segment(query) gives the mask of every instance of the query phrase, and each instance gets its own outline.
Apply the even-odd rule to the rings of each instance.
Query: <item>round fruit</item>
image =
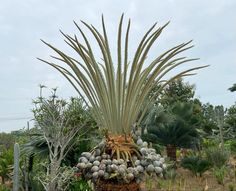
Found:
[[[155,167],[155,172],[158,174],[162,173],[163,169],[160,167]]]
[[[96,149],[95,152],[95,156],[100,156],[101,154],[101,150],[100,149]]]
[[[110,176],[109,173],[105,172],[104,174],[104,178],[105,180],[109,179]]]
[[[94,172],[92,175],[94,179],[97,179],[99,175],[98,172]]]
[[[152,164],[149,164],[147,167],[147,171],[149,172],[153,172],[155,168],[154,167]]]
[[[96,155],[95,160],[100,161],[101,161],[102,157],[101,156],[97,156]]]
[[[140,160],[136,160],[135,162],[135,166],[141,165],[140,164]]]
[[[143,142],[141,138],[140,137],[137,141],[137,145],[141,146],[143,143]]]
[[[79,160],[79,162],[86,163],[88,162],[88,159],[85,157],[80,157]]]
[[[128,173],[127,175],[127,179],[130,181],[134,179],[134,175],[132,173]]]
[[[118,169],[118,166],[114,164],[112,164],[111,167],[112,170],[115,171]]]
[[[99,170],[98,173],[98,175],[101,176],[99,177],[104,176],[104,171],[103,170]]]
[[[118,173],[122,175],[122,174],[126,174],[124,173],[126,172],[124,168],[120,167],[118,169]]]
[[[143,155],[146,155],[147,153],[147,148],[141,148],[140,151]]]
[[[100,164],[99,169],[104,170],[106,169],[106,165],[104,164]]]
[[[93,164],[89,162],[89,163],[86,164],[86,168],[90,168],[94,165]]]
[[[85,169],[86,168],[86,164],[84,163],[78,163],[77,167],[81,169]]]
[[[91,154],[90,152],[84,152],[80,155],[86,157],[88,160],[90,158]]]
[[[91,168],[91,172],[96,172],[100,169],[99,168],[98,166],[94,166]]]
[[[153,163],[155,167],[157,167],[161,166],[162,163],[159,161],[154,161]]]
[[[96,160],[96,161],[93,162],[94,167],[95,166],[99,166],[100,164],[100,162]]]
[[[160,158],[160,162],[164,163],[165,161],[165,159],[164,158]]]
[[[95,157],[93,156],[91,156],[89,160],[92,164],[95,160]]]
[[[124,160],[123,159],[119,159],[118,162],[119,166],[120,165],[124,163]]]
[[[140,165],[136,167],[137,171],[142,173],[143,171],[144,173],[144,168]]]
[[[118,161],[115,159],[113,159],[112,162],[113,164],[118,165]]]
[[[148,147],[148,143],[147,142],[143,142],[142,147],[148,148],[146,147]]]

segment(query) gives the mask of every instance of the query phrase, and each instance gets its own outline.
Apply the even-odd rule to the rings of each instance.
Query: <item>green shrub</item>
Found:
[[[216,140],[212,139],[203,138],[202,143],[202,147],[204,148],[215,147],[219,144],[218,143]]]
[[[75,179],[70,183],[69,188],[68,190],[73,191],[93,191],[92,187],[91,186],[88,182],[89,181],[87,181],[82,178],[77,178],[79,179]]]
[[[229,184],[228,187],[229,191],[234,191],[234,185],[233,184]]]
[[[227,140],[225,143],[225,145],[229,148],[232,153],[236,153],[236,140]]]
[[[10,167],[13,165],[13,150],[12,148],[8,149],[4,148],[1,152],[0,150],[0,175],[2,184],[4,185],[6,180],[10,179],[12,170]]]
[[[226,166],[222,166],[219,168],[213,168],[213,173],[218,183],[223,185],[224,183],[225,177],[227,173],[228,170]]]
[[[152,144],[152,148],[154,148],[158,154],[161,154],[163,151],[165,147],[159,144],[154,144],[156,143]]]
[[[230,151],[227,149],[225,149],[217,147],[211,147],[205,150],[207,159],[211,163],[213,167],[220,168],[224,166],[228,161],[230,156]]]
[[[7,186],[0,184],[0,191],[10,191],[10,190]]]
[[[181,161],[181,166],[186,169],[190,170],[195,176],[199,176],[198,175],[201,177],[203,173],[209,169],[210,169],[211,165],[211,164],[208,160],[201,158],[198,156],[190,156],[183,158]]]

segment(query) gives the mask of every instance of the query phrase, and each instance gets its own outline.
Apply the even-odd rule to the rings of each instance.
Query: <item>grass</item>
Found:
[[[224,185],[219,184],[214,176],[213,171],[209,170],[205,173],[204,173],[202,177],[196,177],[188,170],[184,169],[180,167],[176,170],[177,174],[175,178],[171,180],[172,179],[152,179],[152,181],[147,181],[142,185],[143,191],[236,191],[236,156],[235,156],[228,165],[228,172],[225,178]]]

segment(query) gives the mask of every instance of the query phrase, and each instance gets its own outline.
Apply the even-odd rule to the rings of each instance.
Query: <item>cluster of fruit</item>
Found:
[[[151,174],[155,174],[161,177],[164,175],[162,173],[166,166],[164,163],[164,159],[160,155],[156,153],[155,149],[151,148],[148,148],[148,143],[144,142],[139,138],[137,141],[137,145],[139,146],[139,151],[141,154],[141,158],[134,155],[132,158],[132,161],[128,161],[120,158],[120,159],[113,158],[108,154],[104,152],[105,142],[101,142],[95,149],[93,152],[84,152],[82,153],[77,166],[79,172],[81,172],[86,179],[91,180],[95,182],[99,179],[107,180],[111,179],[119,182],[123,182],[128,183],[135,180],[137,183],[144,177],[145,173]]]

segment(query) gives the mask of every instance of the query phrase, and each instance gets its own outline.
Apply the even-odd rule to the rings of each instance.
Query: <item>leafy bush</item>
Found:
[[[211,165],[211,164],[208,160],[200,158],[199,156],[190,156],[183,158],[181,161],[181,166],[186,169],[190,170],[195,176],[199,176],[198,175],[201,177],[203,173],[209,169],[210,169]]]
[[[2,183],[4,184],[7,179],[10,179],[12,170],[10,167],[13,165],[13,150],[12,148],[8,149],[5,149],[5,148],[1,151],[0,152],[0,175]]]
[[[227,140],[225,143],[226,146],[228,146],[231,152],[236,153],[236,140]]]
[[[202,141],[201,145],[202,145],[203,148],[216,147],[218,144],[218,142],[214,139],[203,138]]]
[[[0,184],[0,191],[10,191],[10,190],[7,186]]]
[[[85,180],[81,178],[77,179],[79,180],[75,179],[70,183],[69,188],[70,191],[91,191],[93,190],[90,184]]]
[[[224,180],[228,170],[226,166],[222,166],[218,168],[217,167],[213,169],[213,173],[218,183],[223,185],[224,184]]]
[[[233,184],[229,184],[228,187],[229,191],[234,191],[234,185]]]
[[[205,150],[207,159],[212,165],[214,167],[220,168],[226,164],[229,159],[230,155],[230,151],[227,149],[225,149],[217,147],[211,147]]]
[[[156,143],[152,144],[152,148],[154,148],[158,154],[160,154],[164,151],[164,147],[162,145],[158,144],[154,144]]]

